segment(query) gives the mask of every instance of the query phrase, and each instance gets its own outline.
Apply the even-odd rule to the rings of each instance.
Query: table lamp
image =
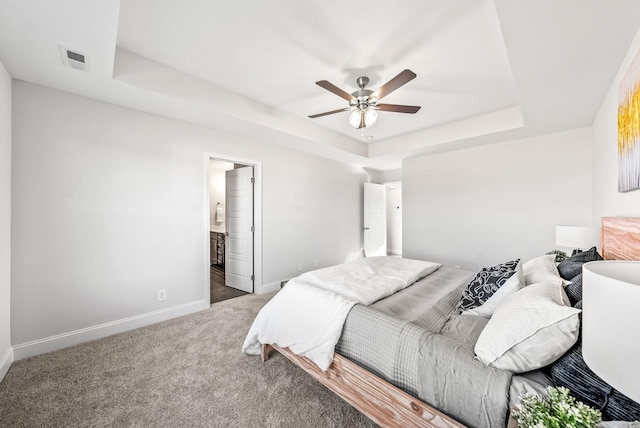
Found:
[[[556,245],[563,247],[574,248],[572,255],[584,249],[588,249],[592,247],[600,245],[600,227],[569,226],[556,226]]]
[[[591,370],[617,390],[635,401],[640,402],[640,371],[638,364],[640,353],[640,314],[637,307],[640,302],[640,261],[595,261],[583,265],[583,291],[582,344],[583,358]]]

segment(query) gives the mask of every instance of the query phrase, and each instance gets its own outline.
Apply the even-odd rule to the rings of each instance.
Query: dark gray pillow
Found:
[[[590,370],[583,359],[581,343],[579,342],[551,366],[551,376],[554,386],[560,386],[568,388],[570,392],[576,399],[601,411],[603,420],[630,421],[640,420],[640,403],[635,402],[612,387]],[[631,366],[629,370],[635,370]]]
[[[566,294],[569,299],[571,306],[576,306],[576,304],[582,300],[582,272],[574,277],[571,281],[571,283],[566,286],[565,289]]]
[[[582,264],[592,261],[604,260],[597,251],[596,247],[592,247],[591,249],[573,255],[566,260],[558,264],[558,271],[561,277],[567,280],[572,280],[576,276],[582,272]]]
[[[511,261],[491,267],[485,267],[472,279],[463,292],[458,307],[460,313],[480,306],[486,302],[500,287],[506,283],[508,279],[516,273],[516,269],[520,259]]]

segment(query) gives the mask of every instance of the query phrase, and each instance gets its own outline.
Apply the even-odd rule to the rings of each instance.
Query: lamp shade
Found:
[[[590,248],[594,246],[599,246],[600,242],[600,228],[596,227],[570,226],[556,226],[556,245],[563,247],[583,249]]]
[[[582,342],[583,358],[592,371],[620,392],[635,401],[640,402],[640,371],[638,367],[638,358],[640,354],[640,313],[637,308],[640,301],[640,262],[632,261],[597,261],[583,264],[583,307]]]
[[[378,115],[377,111],[371,108],[367,108],[364,112],[364,115],[365,125],[367,128],[371,127],[375,125],[377,121]]]
[[[362,119],[362,111],[358,109],[354,109],[350,114],[348,120],[349,125],[354,128],[358,128],[360,126]]]

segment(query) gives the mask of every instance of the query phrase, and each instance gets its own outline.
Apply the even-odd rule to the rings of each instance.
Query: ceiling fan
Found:
[[[309,118],[315,118],[333,114],[345,111],[351,111],[348,122],[353,128],[368,128],[376,124],[378,116],[377,110],[384,111],[415,114],[421,107],[419,106],[412,106],[392,104],[378,104],[378,101],[387,95],[415,78],[416,74],[410,70],[406,69],[400,73],[378,89],[374,91],[365,88],[369,82],[369,78],[365,76],[360,77],[356,80],[359,89],[350,94],[325,80],[318,81],[316,84],[325,89],[349,101],[349,107],[330,111],[309,116]]]

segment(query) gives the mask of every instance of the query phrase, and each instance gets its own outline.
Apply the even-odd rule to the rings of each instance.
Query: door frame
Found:
[[[209,163],[211,159],[225,162],[241,164],[254,167],[254,228],[255,226],[254,238],[254,293],[259,295],[262,291],[263,280],[262,273],[262,162],[260,161],[236,157],[218,153],[206,152],[204,156],[204,168],[205,188],[204,195],[205,205],[203,235],[204,253],[205,257],[204,264],[205,279],[204,288],[206,301],[210,301],[210,201],[210,174]]]

